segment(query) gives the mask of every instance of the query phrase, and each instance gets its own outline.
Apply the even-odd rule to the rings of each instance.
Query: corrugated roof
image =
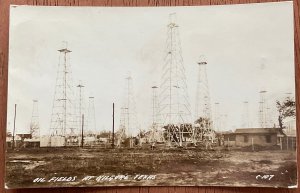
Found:
[[[277,133],[279,132],[279,128],[239,128],[241,129],[236,129],[235,133],[241,134],[256,133]]]

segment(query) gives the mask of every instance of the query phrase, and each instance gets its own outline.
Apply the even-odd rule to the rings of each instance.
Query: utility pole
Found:
[[[14,118],[14,125],[13,132],[12,145],[12,149],[14,149],[15,145],[15,140],[14,135],[15,137],[15,131],[16,117],[16,112],[17,104],[15,104]]]
[[[114,131],[114,102],[113,105],[113,118],[112,131],[112,148],[114,148],[114,143],[115,145],[114,140],[115,142],[114,136],[115,138]]]
[[[83,99],[82,94],[82,90],[84,87],[84,85],[80,84],[77,85],[77,86],[79,89],[79,125],[81,126],[83,124],[81,120],[80,122],[80,119],[83,113],[82,110],[83,112],[82,108],[82,104],[83,106],[82,101],[83,101],[82,97]]]
[[[82,123],[81,136],[81,146],[83,149],[84,141],[84,114],[82,114]]]
[[[158,125],[159,121],[158,116],[159,109],[158,100],[157,91],[158,87],[157,86],[153,86],[151,87],[152,89],[152,127],[150,137],[150,141],[153,145],[158,139],[156,139],[157,135],[156,135],[158,131]]]

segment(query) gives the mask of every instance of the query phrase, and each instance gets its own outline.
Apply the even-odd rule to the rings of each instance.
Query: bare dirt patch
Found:
[[[284,187],[296,184],[296,157],[295,152],[274,150],[270,151],[261,151],[257,152],[233,150],[229,151],[219,150],[204,151],[203,149],[158,149],[154,150],[144,149],[106,149],[52,148],[44,148],[32,150],[22,150],[15,152],[8,152],[6,162],[7,167],[6,174],[6,184],[10,187],[21,187],[68,186],[87,186],[140,185],[198,185],[246,186],[253,186]],[[156,175],[155,180],[134,180],[132,179],[119,181],[117,180],[95,182],[97,181],[81,181],[86,176],[115,175],[123,175],[134,176],[138,174],[149,175]],[[56,176],[76,176],[75,182],[58,182],[32,183],[35,178],[44,177],[46,180]],[[267,180],[257,179],[257,175],[275,175],[271,180]]]

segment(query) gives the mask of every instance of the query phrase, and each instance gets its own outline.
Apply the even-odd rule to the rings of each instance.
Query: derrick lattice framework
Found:
[[[33,139],[38,139],[40,136],[40,130],[39,119],[38,104],[38,100],[33,100],[32,115],[30,125],[30,133]]]
[[[262,57],[261,59],[260,68],[261,72],[260,73],[260,77],[262,81],[261,84],[262,86],[260,91],[259,94],[260,99],[259,100],[259,109],[258,116],[259,120],[258,122],[260,127],[262,128],[266,128],[271,126],[270,123],[269,111],[268,106],[268,101],[266,100],[267,94],[268,93],[266,88],[265,81],[267,66],[267,61],[265,57]]]
[[[259,124],[261,128],[265,128],[268,127],[267,116],[267,112],[266,95],[267,91],[263,90],[258,93],[260,93],[259,110]]]
[[[250,120],[249,107],[249,103],[248,101],[244,101],[243,103],[243,107],[242,120],[242,127],[245,128],[249,128],[250,126]]]
[[[165,137],[169,146],[173,145],[182,146],[183,142],[192,141],[193,130],[191,122],[191,116],[190,105],[188,96],[186,78],[184,65],[182,55],[181,44],[179,36],[179,27],[176,23],[176,14],[174,13],[169,15],[169,23],[167,26],[167,34],[165,63],[162,70],[162,75],[160,89],[160,115],[163,125],[162,125],[165,131]]]
[[[212,116],[211,106],[211,102],[209,88],[207,73],[207,62],[204,56],[203,55],[199,57],[199,59],[197,63],[198,68],[198,72],[196,92],[196,97],[195,102],[196,100],[195,109],[195,115],[194,119],[197,124],[195,124],[194,135],[195,141],[201,141],[206,137],[207,137],[211,140],[213,140],[214,130],[219,130],[222,128],[215,128],[219,126],[220,125],[213,125]],[[220,106],[216,103],[216,107]],[[215,119],[217,118],[216,116]]]
[[[121,108],[120,122],[119,129],[117,133],[117,146],[120,146],[122,141],[126,138],[130,138],[135,136],[139,132],[138,127],[138,123],[136,110],[136,106],[133,88],[133,80],[131,76],[126,77],[125,93],[124,102]]]
[[[119,128],[116,134],[117,136],[117,147],[121,147],[121,143],[125,140],[127,136],[126,135],[126,121],[125,121],[128,110],[127,108],[122,106],[120,110],[121,111],[120,114],[120,121]]]
[[[154,143],[160,141],[164,141],[163,138],[163,133],[161,129],[160,128],[160,123],[159,108],[158,91],[158,87],[156,86],[152,86],[152,123],[150,131],[149,141],[152,143]]]
[[[97,134],[96,123],[95,112],[94,97],[89,97],[88,112],[88,125],[87,134],[90,135],[95,135]]]
[[[61,54],[59,56],[59,60],[57,74],[53,104],[52,111],[50,127],[50,132],[51,136],[61,136],[65,137],[73,135],[76,135],[78,128],[76,117],[76,106],[74,98],[74,91],[70,61],[70,56],[68,55],[72,52],[66,47],[57,51]]]
[[[195,115],[195,120],[199,119],[200,117],[208,119],[211,121],[212,119],[211,111],[210,96],[209,90],[207,73],[206,69],[207,63],[204,57],[202,56],[200,56],[200,58],[198,62],[197,61],[198,69],[197,88],[196,92],[196,96]]]

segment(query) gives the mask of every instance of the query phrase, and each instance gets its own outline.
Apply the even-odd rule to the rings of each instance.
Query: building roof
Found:
[[[296,137],[297,133],[296,134],[296,130],[284,130],[284,133],[289,137]]]
[[[225,135],[223,136],[227,135],[225,136],[230,135],[235,135],[235,133],[231,131],[222,131],[220,132],[216,132],[217,135]]]
[[[236,129],[235,133],[238,134],[264,134],[277,133],[281,131],[279,131],[280,129],[278,128],[239,128],[241,129]]]

